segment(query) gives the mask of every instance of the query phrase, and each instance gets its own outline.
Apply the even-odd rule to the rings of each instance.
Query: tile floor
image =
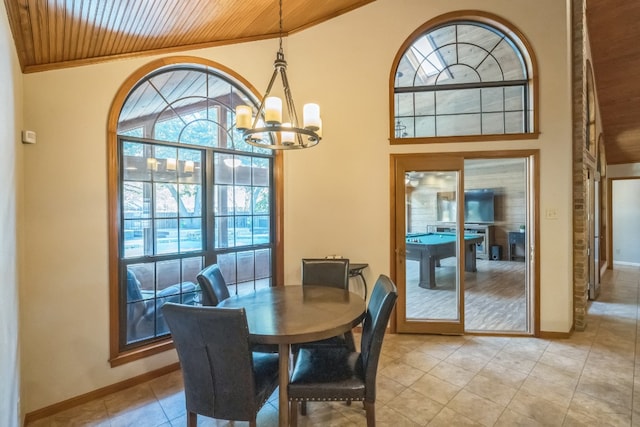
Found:
[[[574,333],[570,339],[558,340],[469,336],[459,337],[405,335],[388,335],[385,339],[378,377],[376,412],[377,426],[640,426],[640,391],[635,391],[635,384],[640,385],[640,371],[636,378],[635,369],[640,367],[638,332],[639,327],[640,268],[620,267],[604,275],[601,297],[590,304],[587,331]],[[175,372],[129,389],[32,423],[30,427],[55,426],[156,426],[169,427],[186,425],[180,372]],[[327,404],[309,404],[309,416],[298,418],[301,426],[366,426],[362,404],[331,403]],[[277,426],[277,392],[259,413],[258,426]],[[199,417],[199,426],[227,426],[228,422]],[[242,427],[248,423],[234,423]]]

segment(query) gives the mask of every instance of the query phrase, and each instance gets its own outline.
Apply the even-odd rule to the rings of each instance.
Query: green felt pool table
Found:
[[[406,235],[406,258],[409,260],[416,260],[420,261],[420,273],[419,286],[425,288],[435,288],[436,284],[435,269],[439,264],[440,259],[456,256],[456,237],[455,233],[441,233],[412,233]],[[467,234],[464,236],[465,258],[465,271],[476,272],[476,244],[481,243],[485,237],[480,234]]]

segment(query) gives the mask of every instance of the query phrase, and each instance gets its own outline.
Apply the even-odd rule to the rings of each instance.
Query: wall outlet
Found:
[[[547,210],[546,208],[545,217],[547,219],[558,219],[558,212],[556,208],[548,208]]]

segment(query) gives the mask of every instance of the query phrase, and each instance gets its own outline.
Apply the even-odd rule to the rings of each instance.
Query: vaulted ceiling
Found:
[[[109,59],[175,51],[277,37],[279,32],[278,0],[175,0],[169,1],[145,0],[4,0],[22,69],[26,73],[87,64]],[[635,73],[640,66],[640,2],[635,0],[587,0],[587,18],[591,41],[594,73],[603,125],[607,159],[608,164],[640,162],[640,80]],[[287,35],[302,30],[370,3],[375,0],[283,0],[283,33]]]
[[[640,162],[640,79],[636,73],[640,71],[640,2],[636,0],[587,0],[587,20],[590,37],[593,63],[594,77],[602,121],[607,163],[614,164]]]
[[[68,66],[80,65],[110,58],[182,50],[277,37],[279,33],[279,0],[172,0],[168,1],[150,0],[4,0],[22,69],[27,73]],[[317,24],[372,2],[374,0],[283,0],[283,34],[287,35]]]

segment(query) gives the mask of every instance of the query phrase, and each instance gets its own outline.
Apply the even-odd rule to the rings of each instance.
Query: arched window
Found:
[[[257,148],[245,143],[235,125],[235,107],[240,104],[255,105],[257,99],[248,84],[224,67],[194,59],[193,63],[175,62],[165,59],[147,67],[122,87],[112,109],[110,149],[111,262],[112,304],[118,308],[112,311],[112,364],[124,363],[127,353],[153,348],[168,341],[168,329],[162,315],[161,306],[168,301],[186,304],[200,304],[201,292],[195,276],[206,266],[215,263],[219,265],[232,294],[251,292],[258,288],[274,285],[276,237],[276,195],[274,177],[277,157],[272,150]]]
[[[392,69],[391,120],[391,143],[436,142],[438,138],[456,137],[456,141],[476,139],[482,140],[511,138],[515,135],[532,135],[536,130],[534,115],[534,84],[531,55],[523,39],[496,18],[483,13],[468,12],[451,15],[429,22],[412,34],[404,44],[397,56]]]

